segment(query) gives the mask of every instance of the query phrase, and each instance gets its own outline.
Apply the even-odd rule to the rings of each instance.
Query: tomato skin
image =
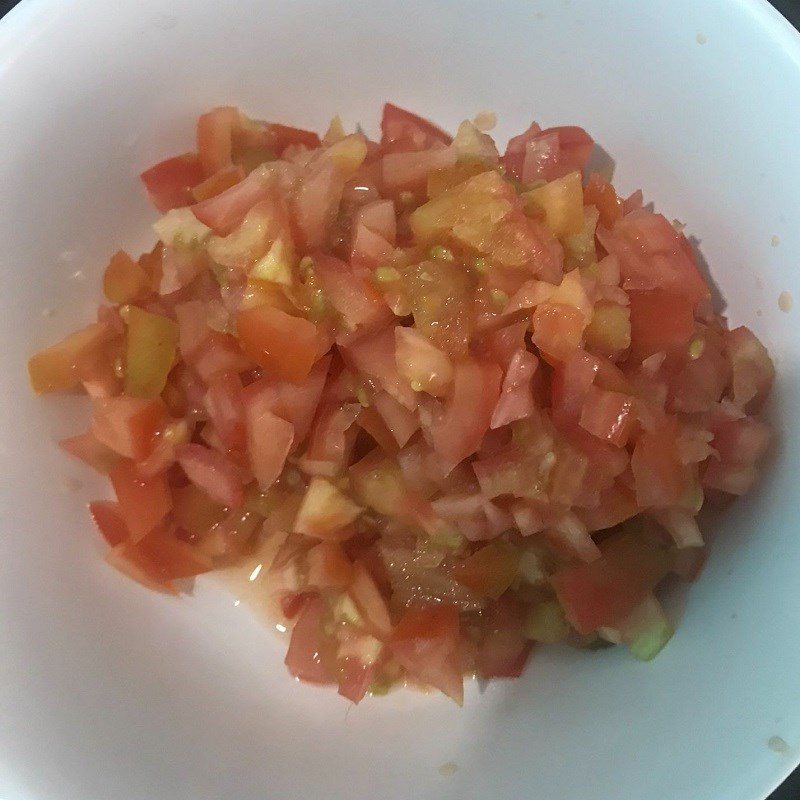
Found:
[[[162,474],[145,479],[137,472],[135,464],[130,461],[121,461],[109,475],[116,494],[122,516],[130,533],[130,540],[135,543],[141,540],[157,527],[172,508],[172,500],[167,478]]]
[[[204,179],[204,172],[200,157],[192,152],[161,161],[142,173],[140,177],[152,202],[159,211],[164,213],[174,208],[190,205],[192,201],[191,190]]]
[[[191,206],[194,216],[201,222],[209,227],[219,236],[227,236],[235,230],[253,207],[260,202],[268,198],[271,190],[271,173],[264,169],[256,169],[243,180],[218,194]]]
[[[306,319],[292,316],[271,306],[260,306],[239,311],[237,315],[237,326],[241,348],[252,360],[271,371],[278,377],[296,383],[305,380],[318,356],[319,343],[316,325]]]
[[[411,149],[423,149],[437,143],[448,145],[452,144],[452,137],[430,122],[421,117],[391,103],[387,102],[383,108],[381,123],[381,145],[385,147],[393,145],[405,147]]]
[[[551,582],[569,621],[580,634],[588,634],[604,626],[612,627],[631,613],[655,587],[670,569],[670,558],[667,552],[655,545],[628,535],[619,535],[601,544],[602,557],[596,561],[563,568],[552,577]]]
[[[695,328],[693,308],[691,301],[683,296],[659,290],[645,292],[630,292],[631,353],[632,357],[642,360],[659,352],[671,353],[687,346]]]

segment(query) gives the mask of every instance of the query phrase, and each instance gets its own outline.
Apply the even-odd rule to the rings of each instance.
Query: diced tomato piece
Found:
[[[237,328],[242,349],[252,360],[275,373],[277,377],[297,383],[306,379],[319,353],[319,340],[316,326],[307,319],[292,316],[276,308],[268,306],[259,306],[238,311]]]
[[[358,371],[373,379],[386,391],[411,411],[416,408],[418,402],[414,391],[399,372],[396,357],[395,328],[389,327],[377,333],[364,335],[347,346],[344,352],[347,359]]]
[[[693,309],[691,301],[682,295],[672,294],[658,290],[644,292],[630,292],[631,357],[642,360],[658,352],[672,353],[686,347],[695,329]]]
[[[693,309],[698,302],[709,297],[709,289],[698,269],[691,249],[684,236],[677,231],[663,215],[644,212],[639,212],[625,216],[619,220],[611,231],[601,227],[597,229],[597,237],[608,253],[618,257],[623,279],[622,288],[629,291],[643,292],[656,289],[683,297]]]
[[[242,505],[244,498],[244,492],[239,471],[231,461],[220,453],[198,444],[186,444],[177,449],[177,460],[189,479],[212,498],[225,506],[236,508]]]
[[[130,534],[118,503],[97,501],[89,503],[89,511],[96,526],[108,544],[113,547],[130,538]]]
[[[387,429],[395,440],[398,447],[403,447],[419,428],[418,417],[386,392],[379,392],[372,398],[373,406],[384,422]]]
[[[342,588],[348,586],[353,578],[353,566],[340,544],[334,541],[323,541],[310,549],[307,554],[308,568],[308,584],[320,588]]]
[[[294,524],[294,531],[310,537],[326,540],[342,540],[350,537],[353,532],[348,526],[360,515],[363,509],[351,500],[341,491],[326,479],[319,477],[314,477],[308,486]]]
[[[611,183],[605,180],[598,173],[591,173],[587,183],[583,190],[583,201],[585,205],[592,205],[596,207],[600,215],[600,223],[607,228],[612,228],[622,215],[622,203]]]
[[[134,302],[150,292],[151,286],[149,277],[142,267],[125,252],[121,250],[112,256],[105,270],[103,280],[103,288],[105,296],[112,302],[124,304]]]
[[[523,624],[524,611],[520,603],[506,595],[493,603],[485,613],[483,636],[476,655],[476,665],[478,674],[484,679],[497,678],[515,678],[521,676],[533,645],[525,635]]]
[[[356,276],[348,265],[336,258],[317,251],[313,256],[316,271],[326,299],[340,315],[348,330],[353,331],[360,327],[373,327],[386,322],[391,318],[391,312],[379,294],[361,278]]]
[[[582,313],[575,307],[559,303],[544,303],[536,307],[533,317],[533,341],[542,352],[553,359],[563,361],[573,355],[580,345],[583,331],[586,326],[586,320]]]
[[[283,469],[294,440],[294,428],[292,424],[273,413],[268,402],[259,401],[247,403],[245,415],[246,423],[247,448],[253,473],[261,489],[266,490],[276,481]]]
[[[184,359],[188,359],[195,353],[208,337],[210,330],[207,323],[208,317],[208,310],[206,305],[198,300],[191,300],[174,306],[179,328],[179,336],[178,347],[181,355]]]
[[[276,123],[271,123],[267,125],[265,140],[267,145],[277,154],[282,154],[285,149],[292,145],[300,145],[310,149],[315,149],[321,146],[320,138],[316,132]]]
[[[503,542],[493,542],[475,551],[466,559],[455,564],[452,574],[456,581],[481,595],[495,599],[499,598],[511,585],[519,573],[520,552]]]
[[[310,251],[315,250],[326,244],[341,201],[344,179],[333,160],[326,160],[319,163],[315,170],[304,179],[294,195],[292,205],[292,210],[298,233],[301,250]]]
[[[492,414],[500,395],[502,372],[496,364],[467,359],[455,365],[453,391],[439,420],[434,421],[430,430],[434,447],[441,461],[443,470],[448,475],[459,462],[478,451],[485,432],[489,430]]]
[[[583,405],[579,423],[582,428],[597,437],[605,440],[618,447],[624,447],[634,429],[635,419],[635,398],[618,392],[607,391],[596,387],[591,387]]]
[[[758,476],[754,465],[765,454],[770,438],[770,429],[762,422],[750,417],[717,422],[713,427],[714,437],[710,444],[718,453],[719,459],[713,457],[708,460],[703,476],[703,485],[737,495],[745,493],[753,484]]]
[[[285,661],[288,671],[295,677],[311,683],[326,684],[335,683],[327,665],[335,658],[335,644],[325,632],[323,626],[326,615],[325,601],[318,597],[312,597],[306,601],[293,629]]]
[[[653,432],[643,432],[636,443],[631,460],[631,467],[634,477],[637,502],[640,507],[665,507],[678,505],[685,487],[685,478],[676,443],[677,424],[666,424]]]
[[[214,330],[209,330],[199,347],[188,360],[203,381],[208,382],[218,375],[225,373],[239,373],[253,367],[253,362],[242,350],[236,337]]]
[[[174,364],[179,335],[178,326],[173,320],[161,315],[148,312],[136,306],[129,306],[127,321],[128,326],[125,371],[125,391],[128,396],[142,398],[154,398],[160,395],[166,385],[167,377]]]
[[[385,640],[390,634],[392,629],[391,622],[387,605],[376,584],[374,579],[363,561],[356,561],[353,566],[353,579],[347,591],[364,620],[365,627],[379,639]]]
[[[582,128],[575,126],[563,126],[543,130],[534,122],[525,133],[510,139],[502,162],[508,174],[517,179],[527,183],[537,180],[554,180],[574,170],[582,172],[591,154],[594,144],[592,139]]]
[[[145,171],[140,176],[151,200],[157,209],[163,213],[173,209],[191,204],[192,200],[191,189],[203,180],[204,172],[200,157],[192,152],[162,161]]]
[[[137,471],[135,464],[130,461],[122,461],[110,472],[110,478],[119,503],[121,512],[131,536],[131,541],[138,542],[157,527],[172,508],[172,500],[169,486],[166,478],[163,474],[144,479]]]
[[[231,188],[243,180],[246,176],[244,171],[239,165],[231,165],[222,168],[192,188],[192,195],[195,202],[199,203],[212,198]]]
[[[338,693],[356,704],[360,702],[366,694],[374,679],[377,670],[375,664],[366,664],[358,658],[346,658],[339,661],[339,684]]]
[[[300,612],[308,601],[319,595],[314,591],[301,591],[299,592],[290,592],[283,595],[280,599],[280,603],[281,611],[285,618],[289,620],[294,619]]]
[[[218,107],[199,117],[197,127],[197,149],[205,176],[210,176],[231,164],[232,160],[233,139],[234,129],[241,125],[241,115],[238,109],[231,107]]]
[[[222,373],[213,377],[209,382],[209,386],[205,398],[205,406],[217,432],[228,447],[238,450],[244,449],[246,436],[243,394],[243,387],[241,379],[238,375],[230,373]]]
[[[342,406],[323,406],[318,415],[312,429],[305,455],[301,462],[301,467],[310,474],[333,477],[345,469],[355,441],[356,430],[352,427],[361,412],[361,406],[357,404],[346,404]]]
[[[640,510],[633,492],[617,481],[616,483],[600,493],[597,507],[590,509],[577,509],[576,512],[590,533],[596,531],[611,528],[638,514]]]
[[[112,331],[106,323],[95,323],[69,335],[60,342],[33,355],[28,362],[28,369],[31,386],[37,394],[71,390],[79,385],[82,377],[81,366],[88,359],[111,337]]]
[[[69,454],[83,461],[101,474],[108,474],[121,459],[121,455],[100,442],[90,430],[82,434],[59,441],[59,446]]]
[[[452,381],[453,371],[452,363],[448,356],[414,328],[398,326],[395,328],[396,350],[395,357],[399,373],[416,390],[439,396],[444,395]]]
[[[356,421],[359,427],[366,431],[385,453],[393,456],[397,454],[400,448],[394,436],[387,426],[383,418],[374,407],[369,407],[361,410]]]
[[[519,349],[512,356],[503,381],[500,397],[492,415],[490,428],[495,429],[528,416],[534,411],[535,406],[531,382],[539,364],[535,355],[524,349]]]
[[[386,102],[383,108],[381,123],[381,145],[399,145],[413,149],[419,150],[427,148],[437,143],[451,145],[452,137],[430,122],[391,103]]]
[[[769,393],[774,381],[775,371],[773,363],[766,349],[749,328],[741,326],[724,334],[726,351],[732,367],[732,398],[735,404],[744,410],[753,411],[758,409]]]
[[[424,150],[404,152],[387,153],[382,160],[382,181],[384,189],[388,194],[405,190],[419,190],[425,186],[429,173],[436,170],[446,169],[453,166],[457,159],[457,152],[452,148],[444,148],[440,147]]]
[[[209,227],[219,236],[227,236],[237,228],[248,212],[259,202],[266,199],[270,194],[273,181],[272,172],[264,167],[255,170],[243,180],[215,196],[196,204],[191,207],[196,218]]]
[[[408,608],[395,627],[389,643],[392,654],[413,679],[439,690],[459,704],[463,705],[463,676],[460,663],[459,642],[460,630],[458,610],[454,607],[446,605]]]
[[[588,634],[604,626],[613,626],[632,612],[665,576],[670,567],[670,558],[667,552],[656,545],[631,535],[619,535],[605,541],[601,546],[602,557],[594,562],[567,567],[556,573],[551,580],[557,596],[570,622],[580,634]]]
[[[205,491],[194,484],[190,483],[182,487],[172,486],[173,506],[173,518],[179,528],[194,536],[203,537],[226,518],[226,511],[224,506],[210,497]]]
[[[365,204],[359,208],[354,223],[355,228],[362,225],[392,245],[395,244],[397,224],[395,213],[394,204],[391,200],[378,200]]]
[[[166,416],[166,408],[160,398],[148,399],[123,396],[97,399],[93,402],[92,432],[98,441],[122,456],[137,460],[144,459],[152,450],[155,436]]]

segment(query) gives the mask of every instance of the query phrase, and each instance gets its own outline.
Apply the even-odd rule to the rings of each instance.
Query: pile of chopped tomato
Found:
[[[769,392],[775,370],[763,345],[747,327],[730,328],[712,308],[709,289],[686,238],[666,218],[643,207],[641,192],[621,199],[608,179],[585,171],[593,141],[581,127],[531,128],[510,140],[503,156],[486,132],[464,121],[453,138],[422,118],[387,103],[378,142],[344,130],[336,117],[322,140],[313,132],[249,119],[236,108],[214,108],[197,122],[197,151],[167,159],[141,174],[146,190],[162,217],[153,225],[159,242],[139,259],[120,251],[109,259],[96,321],[30,358],[30,378],[35,392],[84,390],[92,405],[90,429],[61,443],[63,448],[110,478],[116,500],[91,503],[90,513],[109,546],[108,562],[149,588],[177,594],[185,578],[250,560],[261,564],[292,633],[286,660],[289,673],[305,681],[333,685],[354,703],[399,681],[436,688],[461,704],[464,673],[490,678],[519,676],[535,642],[625,643],[638,658],[653,658],[673,632],[653,591],[670,572],[691,580],[703,565],[704,547],[696,517],[709,490],[743,495],[754,483],[770,432],[755,415]]]

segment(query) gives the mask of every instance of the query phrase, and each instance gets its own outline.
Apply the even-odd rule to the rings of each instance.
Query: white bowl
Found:
[[[2,431],[0,438],[0,794],[4,800],[308,800],[425,799],[755,800],[767,794],[800,760],[798,460],[798,312],[780,313],[777,296],[786,289],[800,299],[800,39],[777,13],[758,0],[674,0],[669,4],[624,0],[459,0],[445,1],[212,0],[26,0],[0,24],[0,235],[4,267],[0,309]],[[618,162],[617,179],[623,190],[638,188],[697,237],[735,322],[751,324],[775,355],[779,376],[772,408],[778,439],[759,489],[723,514],[707,570],[689,594],[677,636],[653,664],[638,664],[623,652],[581,653],[549,647],[534,656],[522,680],[470,686],[463,710],[441,697],[401,691],[351,707],[334,693],[292,683],[281,665],[285,646],[211,580],[199,580],[193,598],[167,600],[122,579],[104,564],[83,503],[106,489],[53,446],[55,438],[83,428],[81,402],[31,397],[23,369],[28,354],[92,313],[105,260],[119,245],[134,249],[147,245],[151,215],[136,177],[145,166],[191,147],[195,115],[214,104],[234,103],[259,116],[321,128],[335,112],[374,131],[382,101],[388,98],[450,126],[484,108],[498,112],[501,139],[530,122],[583,124]],[[786,753],[767,746],[775,735],[789,743]]]

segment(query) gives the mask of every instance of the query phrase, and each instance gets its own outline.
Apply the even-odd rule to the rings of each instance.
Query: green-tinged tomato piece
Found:
[[[129,306],[126,314],[127,328],[127,341],[125,379],[125,393],[130,397],[151,398],[159,396],[165,387],[168,375],[174,363],[178,338],[178,323],[163,316],[148,312],[136,306]]]
[[[525,632],[528,638],[543,643],[552,643],[563,641],[568,635],[571,629],[567,621],[562,608],[556,600],[546,600],[533,607],[528,614],[525,623]]]

